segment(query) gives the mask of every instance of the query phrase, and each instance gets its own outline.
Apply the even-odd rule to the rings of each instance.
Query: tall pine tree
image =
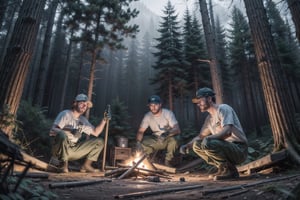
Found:
[[[161,36],[157,38],[158,43],[156,47],[158,51],[153,54],[157,59],[157,60],[153,67],[156,71],[155,77],[152,80],[152,84],[156,84],[158,86],[157,91],[163,98],[165,98],[170,109],[173,110],[173,105],[174,97],[178,95],[183,84],[185,71],[182,67],[183,58],[182,48],[182,44],[180,28],[179,23],[177,20],[178,15],[175,14],[175,10],[170,1],[168,1],[167,5],[163,11],[164,15],[160,24],[160,28],[158,30]]]

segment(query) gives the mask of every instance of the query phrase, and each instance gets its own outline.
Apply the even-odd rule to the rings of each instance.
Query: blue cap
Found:
[[[154,95],[150,96],[148,100],[148,104],[160,104],[161,102],[161,98],[157,95]]]

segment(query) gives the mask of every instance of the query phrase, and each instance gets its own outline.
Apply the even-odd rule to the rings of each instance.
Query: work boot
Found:
[[[96,169],[92,167],[92,163],[93,161],[87,159],[83,165],[80,170],[80,172],[87,173],[93,173],[100,172],[100,170],[98,169]]]
[[[224,168],[223,172],[219,175],[216,175],[214,178],[214,180],[221,180],[234,179],[239,178],[239,174],[237,169],[233,164],[229,163],[225,163],[223,166]]]

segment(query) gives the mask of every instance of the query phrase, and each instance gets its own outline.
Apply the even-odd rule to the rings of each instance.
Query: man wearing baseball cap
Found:
[[[85,157],[85,161],[80,171],[83,172],[98,172],[98,170],[92,167],[92,162],[97,161],[98,157],[102,150],[104,145],[103,140],[97,137],[102,133],[106,123],[110,118],[110,113],[105,112],[103,120],[95,127],[94,127],[83,114],[94,105],[92,103],[85,94],[78,94],[75,98],[71,109],[63,110],[65,111],[60,112],[56,118],[50,131],[50,134],[53,138],[52,155],[64,164],[61,169],[61,172],[65,173],[69,173],[68,165],[68,161],[77,160]],[[85,134],[96,137],[91,137],[87,140],[82,140],[82,135]]]
[[[138,130],[136,137],[137,142],[136,145],[137,151],[142,151],[146,153],[146,154],[150,154],[157,150],[167,150],[164,163],[167,166],[172,166],[171,162],[174,156],[174,153],[178,146],[177,141],[174,136],[180,134],[180,130],[179,125],[177,121],[173,112],[165,108],[162,108],[162,103],[161,98],[157,95],[151,95],[148,100],[148,106],[150,111],[145,114],[143,119]],[[144,133],[148,128],[149,126],[153,134],[150,137],[144,138]]]
[[[188,143],[180,147],[180,152],[184,154],[187,153],[187,149],[192,148],[194,149],[192,150],[209,164],[213,165],[218,169],[217,173],[209,176],[215,180],[220,180],[238,178],[239,174],[235,165],[240,164],[246,160],[248,152],[247,139],[240,123],[238,117],[233,108],[226,104],[216,104],[215,93],[212,89],[205,87],[200,89],[196,92],[196,96],[192,100],[193,103],[197,104],[201,112],[208,112],[209,114],[206,119],[198,136]]]

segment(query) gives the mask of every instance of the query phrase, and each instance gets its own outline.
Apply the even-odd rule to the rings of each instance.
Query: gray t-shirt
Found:
[[[147,129],[149,126],[152,131],[154,135],[160,136],[161,134],[174,127],[174,125],[178,124],[178,123],[173,112],[167,109],[163,108],[160,116],[154,116],[150,111],[144,115],[144,117],[140,125],[140,127],[146,129]]]
[[[228,138],[224,139],[231,142],[243,142],[247,143],[247,139],[239,120],[233,108],[226,104],[219,104],[217,112],[215,116],[208,115],[202,128],[202,130],[207,129],[213,134],[217,134],[225,125],[233,125],[232,134]]]
[[[65,110],[61,112],[60,112],[56,118],[54,122],[54,125],[56,125],[65,131],[70,142],[71,141],[72,143],[76,143],[81,136],[83,132],[89,135],[94,132],[94,127],[85,117],[81,115],[79,118],[75,118],[71,110]],[[71,130],[76,130],[76,133],[71,134]]]

